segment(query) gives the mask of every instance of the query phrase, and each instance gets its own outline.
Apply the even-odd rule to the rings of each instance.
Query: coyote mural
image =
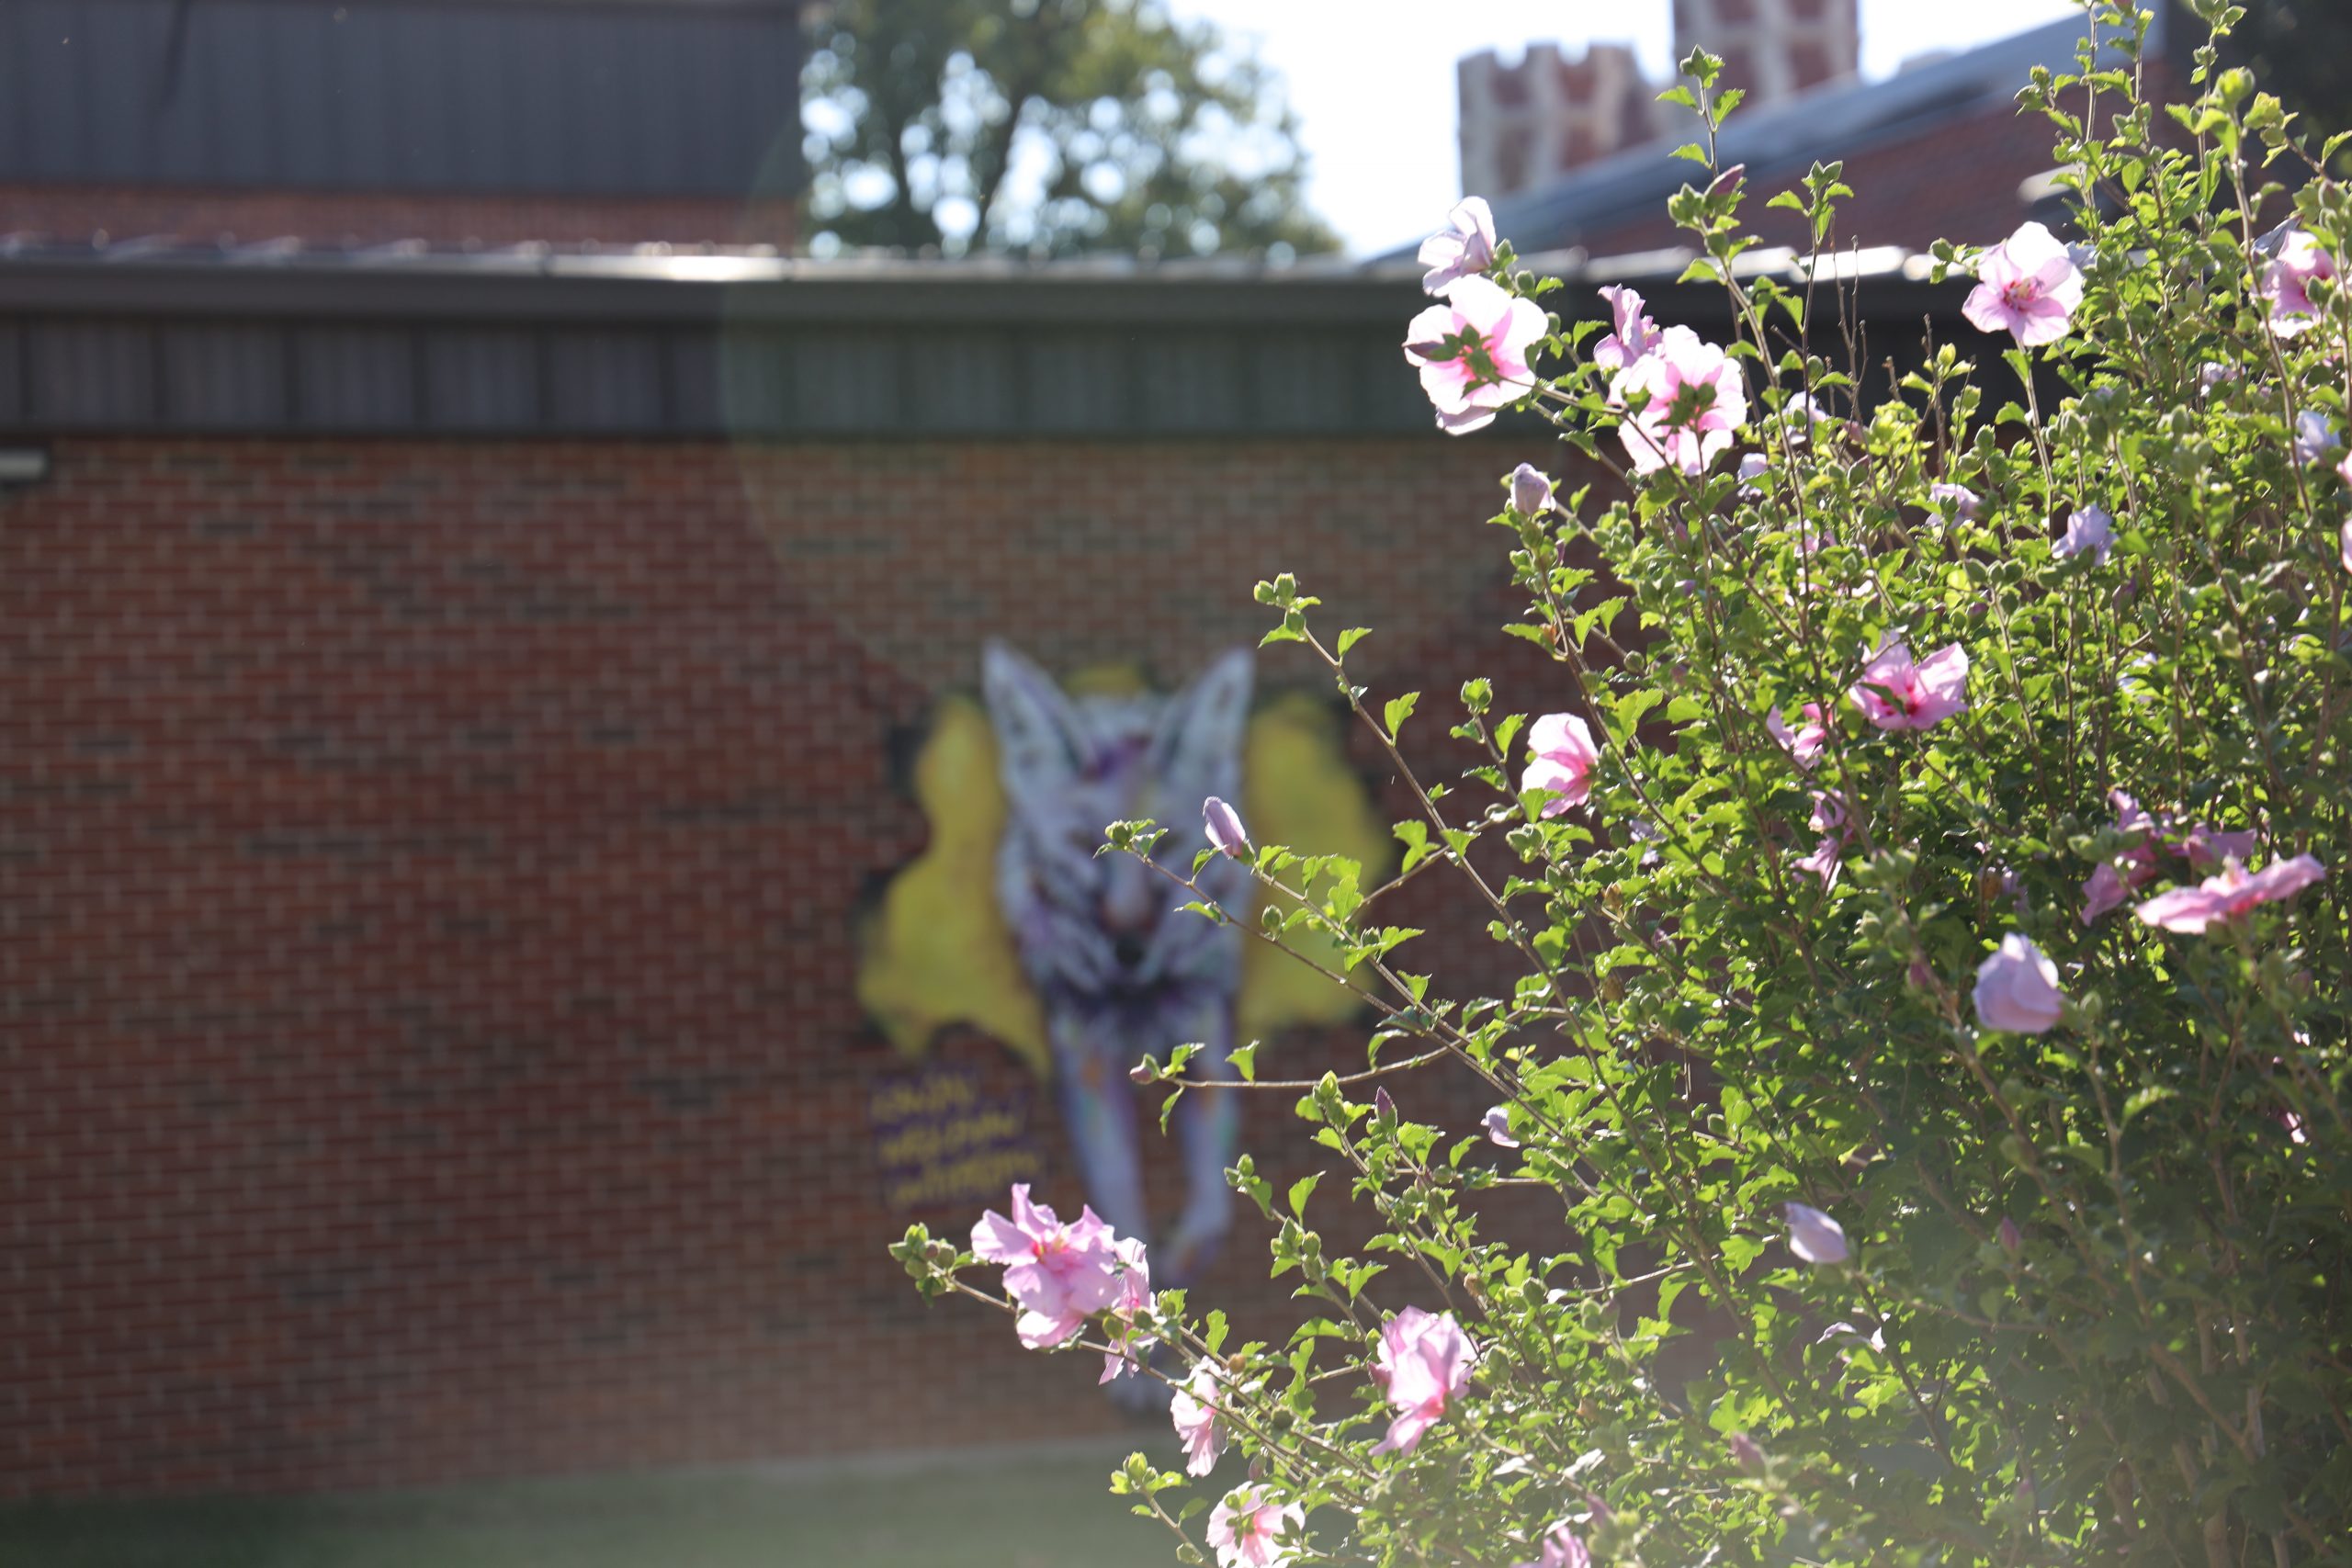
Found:
[[[1146,1054],[1164,1060],[1179,1043],[1202,1044],[1189,1069],[1193,1076],[1227,1078],[1242,932],[1176,908],[1187,897],[1164,876],[1126,854],[1096,854],[1107,822],[1148,817],[1170,829],[1156,853],[1168,865],[1185,868],[1204,846],[1201,803],[1207,795],[1241,798],[1241,753],[1253,680],[1250,654],[1230,651],[1175,694],[1071,697],[1030,660],[999,643],[984,652],[983,690],[1010,808],[997,859],[997,901],[1013,934],[1022,967],[1041,1001],[1062,1107],[1091,1203],[1123,1235],[1149,1236],[1129,1068]],[[1230,1223],[1224,1170],[1233,1156],[1235,1109],[1231,1094],[1188,1094],[1175,1110],[1187,1196],[1172,1234],[1152,1255],[1170,1281],[1183,1280],[1212,1255]],[[1223,908],[1243,909],[1250,888],[1243,868],[1221,856],[1202,870],[1201,884]]]
[[[1201,804],[1209,794],[1237,801],[1255,832],[1306,852],[1348,856],[1375,881],[1394,867],[1396,845],[1346,754],[1333,705],[1295,691],[1253,704],[1251,655],[1232,651],[1176,694],[1155,694],[1128,670],[1101,668],[1058,682],[1012,649],[992,644],[982,653],[980,701],[948,694],[936,705],[909,781],[931,827],[928,846],[891,878],[862,922],[857,995],[879,1029],[907,1056],[920,1055],[950,1026],[968,1023],[1055,1081],[1090,1203],[1122,1233],[1150,1238],[1143,1180],[1145,1132],[1128,1069],[1147,1053],[1164,1059],[1176,1044],[1201,1043],[1192,1074],[1227,1076],[1232,1041],[1355,1016],[1357,998],[1267,944],[1180,910],[1183,891],[1126,855],[1094,854],[1108,821],[1148,816],[1170,830],[1158,853],[1166,865],[1187,868],[1203,845]],[[1156,1282],[1182,1283],[1214,1256],[1232,1217],[1222,1173],[1234,1156],[1235,1095],[1187,1093],[1171,1124],[1181,1156],[1185,1197],[1151,1260]],[[1244,910],[1250,890],[1243,868],[1221,857],[1203,869],[1204,885],[1227,907]],[[1284,939],[1331,970],[1340,959],[1326,941],[1304,932]]]

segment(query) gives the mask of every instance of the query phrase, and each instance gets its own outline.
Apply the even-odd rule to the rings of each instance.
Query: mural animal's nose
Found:
[[[1140,964],[1146,953],[1146,944],[1140,936],[1131,934],[1121,934],[1114,941],[1114,953],[1118,963],[1124,967],[1132,969]]]

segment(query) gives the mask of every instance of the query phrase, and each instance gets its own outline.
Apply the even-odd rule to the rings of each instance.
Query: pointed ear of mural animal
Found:
[[[1198,678],[1170,700],[1153,734],[1148,766],[1151,775],[1166,782],[1165,794],[1187,798],[1214,793],[1220,783],[1239,775],[1254,676],[1254,660],[1250,650],[1237,648],[1217,658]]]
[[[999,743],[1001,774],[1018,798],[1026,788],[1049,789],[1064,784],[1090,761],[1087,728],[1070,700],[1053,678],[1026,656],[993,638],[984,647],[982,661],[983,697]]]

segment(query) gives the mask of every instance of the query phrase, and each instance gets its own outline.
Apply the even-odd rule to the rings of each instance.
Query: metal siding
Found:
[[[55,321],[35,323],[30,331],[30,422],[38,426],[141,430],[153,425],[155,410],[154,346],[152,330],[140,323]]]
[[[1246,371],[1255,398],[1254,413],[1263,428],[1272,431],[1330,431],[1347,428],[1357,344],[1353,339],[1340,333],[1298,333],[1250,339]]]
[[[771,435],[785,430],[792,387],[792,367],[785,353],[782,334],[732,326],[724,329],[718,344],[722,411],[725,428],[735,434]]]
[[[850,434],[893,428],[904,423],[899,361],[890,340],[870,332],[820,329],[794,334],[786,343],[790,368],[789,426],[794,431]]]
[[[1136,386],[1143,424],[1149,430],[1194,433],[1243,431],[1249,427],[1239,341],[1223,333],[1202,333],[1145,339],[1136,346]]]
[[[26,383],[25,329],[16,322],[0,323],[0,427],[15,426],[27,423],[28,413],[23,394]]]
[[[401,184],[402,113],[394,100],[387,62],[391,28],[389,16],[373,8],[341,9],[322,61],[322,71],[330,85],[339,163],[334,180],[358,188],[378,188]]]
[[[428,329],[425,335],[425,415],[435,429],[504,433],[529,431],[541,424],[541,370],[537,337],[527,331],[494,328]]]
[[[1133,359],[1125,338],[1065,332],[1037,333],[1027,339],[1023,372],[1029,428],[1042,434],[1087,434],[1126,428],[1132,423]]]
[[[1352,427],[1384,432],[1435,429],[1434,415],[1412,367],[1405,361],[1394,342],[1361,343],[1354,354],[1358,367],[1354,379],[1356,396],[1351,400],[1349,410]]]
[[[278,143],[280,178],[299,186],[330,186],[348,162],[352,107],[339,101],[328,66],[334,56],[334,36],[338,24],[336,8],[300,6],[274,29],[271,71],[279,93],[273,133]]]
[[[168,426],[209,431],[283,429],[288,421],[285,337],[282,330],[266,323],[172,326],[162,330],[162,421]]]
[[[35,178],[73,178],[81,168],[84,151],[78,140],[81,56],[73,52],[78,8],[54,0],[27,0],[26,77],[22,85],[28,108],[28,173]]]
[[[152,163],[158,141],[157,118],[164,87],[162,39],[141,25],[137,16],[119,4],[86,6],[81,26],[87,47],[81,58],[85,66],[80,85],[85,118],[81,129],[87,177],[95,183],[127,183],[136,180]]]
[[[661,429],[667,423],[662,344],[658,334],[639,331],[585,330],[558,333],[548,344],[550,416],[555,426],[565,431],[638,432]]]
[[[300,429],[396,431],[413,428],[417,423],[416,343],[409,330],[390,327],[308,327],[296,330],[293,354],[297,400],[293,422]]]
[[[923,434],[989,434],[1014,432],[1023,424],[1016,344],[1009,334],[950,332],[907,341],[901,347],[910,359],[904,369],[909,397],[908,422],[910,430]]]
[[[722,354],[718,337],[712,333],[691,331],[666,335],[664,342],[672,395],[671,429],[682,434],[716,434],[727,429],[722,380]]]

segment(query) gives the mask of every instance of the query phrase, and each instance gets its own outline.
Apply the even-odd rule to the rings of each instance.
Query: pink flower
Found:
[[[1553,508],[1555,503],[1554,485],[1548,476],[1526,463],[1521,463],[1510,477],[1513,507],[1524,516],[1533,518]]]
[[[1097,1383],[1106,1383],[1122,1375],[1141,1371],[1144,1354],[1154,1342],[1150,1336],[1136,1332],[1136,1318],[1153,1312],[1157,1300],[1150,1288],[1144,1242],[1135,1238],[1117,1238],[1112,1246],[1119,1262],[1118,1276],[1119,1294],[1109,1309],[1108,1337],[1122,1348],[1103,1353],[1103,1369]]]
[[[1443,297],[1459,279],[1483,273],[1496,259],[1497,239],[1490,208],[1484,198],[1471,195],[1455,206],[1448,215],[1447,228],[1428,237],[1419,248],[1419,260],[1432,269],[1424,277],[1424,288],[1430,295]]]
[[[1521,791],[1545,790],[1553,795],[1541,807],[1544,818],[1561,816],[1588,799],[1591,778],[1600,755],[1586,722],[1579,716],[1555,713],[1537,718],[1530,733],[1531,761],[1521,776]]]
[[[973,1251],[981,1260],[1004,1264],[1004,1286],[1023,1310],[1015,1327],[1023,1345],[1044,1349],[1062,1343],[1077,1333],[1089,1314],[1111,1306],[1120,1294],[1123,1267],[1111,1229],[1086,1206],[1079,1221],[1065,1227],[1049,1208],[1031,1205],[1025,1183],[1012,1187],[1012,1220],[989,1210],[973,1229]]]
[[[2339,534],[2340,564],[2346,572],[2352,573],[2352,521],[2347,521],[2343,526]]]
[[[1517,1148],[1521,1146],[1520,1141],[1510,1134],[1508,1106],[1499,1104],[1488,1109],[1483,1120],[1483,1125],[1490,1143],[1504,1148]]]
[[[2299,336],[2319,323],[2321,310],[2309,295],[2309,285],[2314,280],[2335,281],[2337,273],[2334,259],[2309,231],[2296,228],[2284,237],[2276,258],[2267,266],[2258,292],[2269,304],[2268,324],[2276,336],[2290,338]]]
[[[2143,923],[2165,930],[2195,934],[2240,917],[2259,904],[2285,899],[2325,876],[2323,864],[2308,853],[2283,862],[2276,861],[2260,872],[2250,874],[2234,858],[2227,862],[2220,874],[2205,880],[2198,887],[2171,890],[2140,905],[2135,912]]]
[[[1650,354],[1657,344],[1660,329],[1644,312],[1644,297],[1631,288],[1619,286],[1604,286],[1598,292],[1611,304],[1615,331],[1593,347],[1592,364],[1613,375]]]
[[[1727,1446],[1735,1461],[1742,1469],[1753,1472],[1763,1469],[1765,1457],[1759,1447],[1745,1432],[1735,1432],[1729,1438]]]
[[[1642,410],[1622,421],[1619,434],[1636,471],[1646,474],[1669,465],[1695,476],[1732,446],[1736,433],[1747,424],[1747,403],[1738,367],[1720,347],[1705,343],[1687,327],[1674,326],[1660,333],[1652,351],[1619,371],[1611,383],[1609,405],[1623,410],[1636,394],[1647,394]]]
[[[1809,770],[1825,750],[1828,733],[1820,705],[1808,703],[1801,710],[1804,724],[1793,729],[1783,720],[1781,707],[1775,705],[1768,714],[1766,727],[1772,739],[1787,751],[1800,769]]]
[[[2005,1252],[2014,1256],[2021,1250],[2023,1237],[2021,1232],[2013,1218],[2004,1216],[1996,1230],[1996,1238]]]
[[[1534,1562],[1515,1564],[1512,1568],[1589,1568],[1591,1561],[1588,1551],[1564,1522],[1548,1532],[1542,1544],[1540,1558]]]
[[[1744,499],[1752,501],[1761,499],[1764,491],[1755,483],[1770,470],[1769,459],[1761,453],[1747,453],[1740,458],[1736,470],[1741,485],[1738,494]]]
[[[2239,380],[2242,373],[2237,366],[2222,362],[2208,361],[2200,365],[2199,378],[2201,392],[2210,393],[2216,386]]]
[[[1464,277],[1454,284],[1443,301],[1422,311],[1405,331],[1405,359],[1421,368],[1421,386],[1446,433],[1458,436],[1493,423],[1496,410],[1518,401],[1535,388],[1535,373],[1527,367],[1527,355],[1544,336],[1544,310],[1532,299],[1515,299],[1482,277]]]
[[[1382,1442],[1372,1451],[1409,1453],[1467,1382],[1476,1350],[1450,1313],[1432,1315],[1409,1305],[1384,1325],[1373,1371],[1396,1415]]]
[[[2023,348],[2046,344],[2064,337],[2071,329],[2071,319],[2084,297],[2084,280],[2066,249],[2039,222],[2026,222],[2007,241],[1984,254],[1977,265],[1978,285],[1963,304],[1963,315],[1984,333],[2008,331]]]
[[[1795,1256],[1807,1263],[1826,1264],[1843,1262],[1849,1257],[1842,1226],[1825,1213],[1803,1203],[1792,1201],[1783,1204],[1790,1231],[1789,1244]]]
[[[1213,848],[1235,859],[1246,858],[1250,852],[1246,829],[1233,807],[1219,797],[1210,796],[1204,801],[1204,811],[1205,836]]]
[[[1185,1384],[1172,1393],[1170,1404],[1171,1420],[1187,1456],[1187,1472],[1195,1476],[1208,1475],[1227,1443],[1227,1435],[1211,1402],[1218,1396],[1222,1377],[1216,1363],[1204,1359],[1197,1364]]]
[[[1814,792],[1810,826],[1823,835],[1813,852],[1795,863],[1798,868],[1815,874],[1826,890],[1834,886],[1842,865],[1842,853],[1854,836],[1849,824],[1847,804],[1840,791]]]
[[[1267,1501],[1261,1488],[1246,1484],[1231,1491],[1212,1509],[1204,1537],[1216,1552],[1222,1568],[1279,1568],[1299,1556],[1295,1544],[1280,1544],[1278,1538],[1295,1534],[1304,1527],[1304,1509],[1298,1503],[1278,1506]]]
[[[2298,463],[2306,466],[2322,461],[2327,455],[2344,445],[2323,412],[2306,410],[2296,417],[2293,442],[2293,452]]]
[[[1951,514],[1965,520],[1975,521],[1981,519],[1983,509],[1981,499],[1971,488],[1957,483],[1940,482],[1931,486],[1928,492],[1931,504],[1940,508],[1949,508]]]
[[[1873,726],[1882,729],[1924,730],[1965,708],[1969,660],[1964,650],[1953,643],[1921,661],[1915,661],[1906,645],[1888,637],[1864,667],[1860,680],[1849,692],[1849,698]]]
[[[2125,791],[2113,790],[2109,796],[2117,812],[2116,831],[2139,836],[2135,843],[2110,861],[2100,863],[2083,886],[2086,902],[2081,919],[2086,925],[2126,902],[2130,893],[2157,878],[2165,853],[2185,857],[2192,871],[2206,871],[2233,857],[2242,860],[2259,847],[2257,835],[2249,830],[2222,831],[2199,823],[2179,833],[2170,815],[2151,815]]]
[[[2188,861],[2191,869],[2201,872],[2221,866],[2233,858],[2243,862],[2259,847],[2259,835],[2252,830],[2221,831],[2199,823],[2179,838],[2175,847]]]
[[[1987,1029],[2035,1035],[2048,1031],[2060,1021],[2064,1000],[2056,965],[2030,939],[2014,931],[2004,937],[1997,950],[1980,965],[1973,998],[1980,1023]]]
[[[2114,538],[2110,515],[2094,502],[2070,514],[2064,535],[2053,547],[2053,554],[2060,559],[2088,552],[2097,565],[2106,565],[2113,548]]]

